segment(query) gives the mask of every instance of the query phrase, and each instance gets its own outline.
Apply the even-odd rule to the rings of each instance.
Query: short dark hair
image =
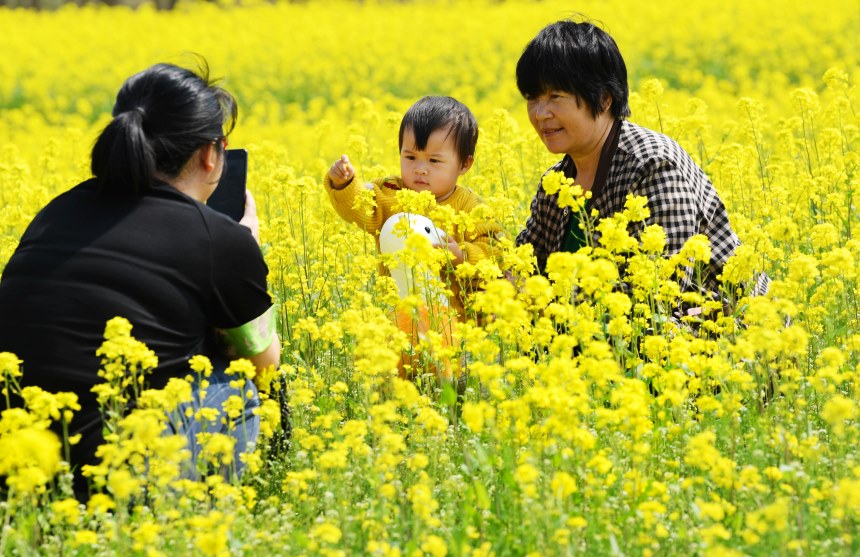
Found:
[[[567,92],[575,95],[586,103],[596,118],[601,112],[603,94],[607,94],[612,98],[611,111],[614,118],[618,119],[631,115],[628,103],[629,91],[626,65],[616,43],[609,34],[592,23],[562,20],[544,27],[526,46],[517,64],[516,71],[517,85],[522,95],[527,98],[554,90]]]
[[[198,73],[170,64],[157,64],[128,78],[118,93],[112,113],[113,119],[100,134],[92,151],[91,169],[103,194],[140,195],[154,183],[156,172],[174,178],[198,148],[215,140],[218,149],[222,143],[216,141],[230,133],[235,125],[238,111],[235,99],[230,93],[210,81],[208,65],[203,57],[198,57]]]
[[[441,96],[425,96],[420,99],[407,110],[401,122],[399,134],[399,150],[403,147],[404,132],[408,129],[412,130],[414,134],[417,148],[423,151],[426,147],[430,135],[436,130],[450,128],[449,134],[453,134],[455,145],[461,165],[474,155],[478,137],[478,126],[477,121],[472,112],[462,103],[451,97]]]

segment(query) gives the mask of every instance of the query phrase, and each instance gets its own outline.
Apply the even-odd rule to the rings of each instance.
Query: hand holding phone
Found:
[[[246,200],[244,215],[238,223],[248,228],[259,246],[260,245],[259,226],[259,222],[257,214],[256,204],[253,196],[249,190],[246,190]]]
[[[218,185],[207,201],[208,206],[228,216],[237,222],[242,219],[245,208],[245,196],[247,177],[247,166],[248,154],[246,149],[227,149],[225,153],[225,165]]]

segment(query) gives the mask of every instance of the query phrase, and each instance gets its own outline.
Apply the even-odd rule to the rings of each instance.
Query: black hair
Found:
[[[526,46],[517,64],[516,71],[517,85],[522,95],[527,98],[555,90],[571,93],[586,103],[595,118],[602,112],[603,98],[606,93],[612,98],[611,113],[614,118],[619,119],[631,115],[628,103],[629,91],[626,65],[616,43],[609,34],[592,23],[562,20],[544,27]]]
[[[208,65],[201,56],[198,61],[200,67],[197,73],[171,64],[157,64],[128,78],[118,92],[113,112],[113,119],[100,134],[92,150],[91,170],[102,193],[120,195],[140,195],[154,183],[156,173],[175,178],[198,147],[214,141],[220,150],[220,139],[230,133],[235,125],[238,111],[235,99],[230,93],[210,81]]]
[[[478,137],[478,126],[477,121],[472,112],[462,103],[451,97],[441,96],[425,96],[420,99],[409,108],[402,119],[399,134],[399,148],[402,149],[404,133],[407,129],[411,129],[415,137],[416,146],[421,152],[425,149],[430,135],[436,130],[449,128],[449,135],[453,134],[455,145],[461,165],[466,163],[474,155]]]

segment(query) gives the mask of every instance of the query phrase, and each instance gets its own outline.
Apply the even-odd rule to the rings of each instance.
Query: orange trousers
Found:
[[[445,307],[431,313],[426,305],[422,304],[416,311],[395,310],[394,318],[399,329],[408,335],[412,348],[403,351],[398,367],[400,377],[406,379],[412,379],[423,372],[433,373],[440,379],[451,380],[453,375],[452,364],[447,356],[434,354],[431,348],[425,344],[421,346],[421,341],[425,338],[428,332],[433,331],[441,334],[443,347],[451,346],[453,326],[456,320],[449,308]]]

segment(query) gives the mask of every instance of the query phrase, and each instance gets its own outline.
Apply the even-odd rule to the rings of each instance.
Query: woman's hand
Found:
[[[355,175],[355,171],[349,160],[347,155],[343,154],[332,166],[329,171],[329,175],[334,189],[341,189],[348,185]]]
[[[243,215],[239,222],[239,224],[243,225],[250,229],[252,235],[258,244],[260,244],[259,229],[259,223],[256,204],[253,196],[249,190],[245,190],[245,207]]]

